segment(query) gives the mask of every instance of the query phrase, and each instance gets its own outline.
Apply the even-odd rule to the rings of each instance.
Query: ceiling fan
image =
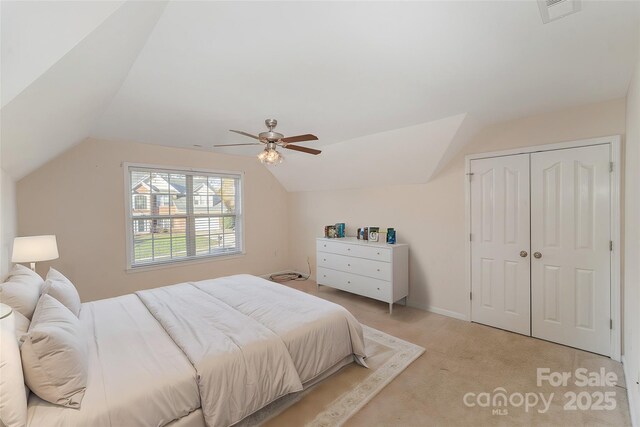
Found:
[[[265,121],[268,131],[259,133],[257,136],[243,131],[231,130],[229,131],[256,139],[259,142],[236,144],[214,145],[214,147],[242,146],[251,145],[258,145],[262,144],[265,146],[263,151],[258,155],[258,159],[263,163],[273,165],[281,163],[284,158],[277,150],[278,146],[283,148],[315,155],[321,154],[320,150],[294,145],[293,143],[308,141],[319,140],[316,136],[311,134],[307,134],[289,137],[284,137],[284,135],[273,130],[277,125],[277,120],[273,119],[266,119]]]

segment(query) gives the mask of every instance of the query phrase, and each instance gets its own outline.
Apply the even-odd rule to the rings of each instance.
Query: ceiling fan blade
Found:
[[[243,135],[249,137],[259,140],[260,139],[259,137],[248,133],[243,131],[233,130],[229,130],[232,132]]]
[[[293,143],[307,141],[318,140],[318,139],[315,135],[309,134],[303,134],[305,135],[301,135],[290,137],[282,138],[281,141],[285,143]]]
[[[212,146],[215,147],[220,147],[237,146],[246,146],[250,145],[253,146],[258,145],[262,145],[259,143],[241,143],[239,144],[235,144],[217,145]]]
[[[287,145],[282,148],[284,148],[302,152],[310,154],[317,155],[321,153],[321,151],[320,150],[304,147],[293,145]]]

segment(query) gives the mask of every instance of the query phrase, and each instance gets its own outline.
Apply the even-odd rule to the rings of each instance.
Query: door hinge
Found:
[[[472,241],[472,233],[469,233],[469,241]]]
[[[614,163],[612,162],[609,163],[609,168],[610,172],[613,172],[614,167]]]
[[[610,251],[613,251],[613,241],[610,240],[609,247]]]
[[[470,292],[469,297],[470,295],[470,300],[472,300],[472,292]]]
[[[469,181],[473,180],[472,179],[472,175],[473,177],[474,173],[469,172],[471,173],[466,173],[466,174],[468,177]]]
[[[610,330],[614,329],[613,328],[613,321],[614,320],[610,319]]]

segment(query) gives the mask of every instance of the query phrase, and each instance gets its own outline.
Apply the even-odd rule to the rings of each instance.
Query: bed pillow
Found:
[[[25,427],[27,418],[27,400],[19,348],[16,336],[16,328],[15,321],[17,312],[14,311],[13,314],[0,320],[0,424],[9,427]],[[17,392],[22,389],[25,392]]]
[[[31,319],[39,298],[42,286],[44,285],[44,280],[36,273],[27,267],[17,264],[10,273],[5,282],[0,285],[0,302],[8,305],[28,319]]]
[[[30,390],[44,400],[55,404],[73,408],[80,408],[87,384],[88,368],[88,346],[79,321],[77,317],[59,301],[49,295],[43,294],[40,299],[37,306],[28,332],[23,338],[21,349],[23,371],[25,380]]]
[[[51,267],[46,277],[46,280],[42,289],[42,294],[47,294],[55,298],[71,311],[76,317],[79,317],[81,307],[81,303],[79,295],[73,283],[61,273]]]
[[[27,333],[30,325],[30,321],[23,315],[16,311],[13,311],[15,326],[15,333],[18,340],[19,344],[21,344],[21,339],[23,335]]]

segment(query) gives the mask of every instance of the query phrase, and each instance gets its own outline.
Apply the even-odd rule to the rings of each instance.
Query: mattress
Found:
[[[95,427],[110,426],[162,426],[192,413],[200,407],[200,403],[195,370],[189,361],[135,294],[83,304],[79,318],[89,343],[89,373],[87,389],[79,410],[54,405],[42,400],[32,393],[28,403],[28,426],[90,426]]]

